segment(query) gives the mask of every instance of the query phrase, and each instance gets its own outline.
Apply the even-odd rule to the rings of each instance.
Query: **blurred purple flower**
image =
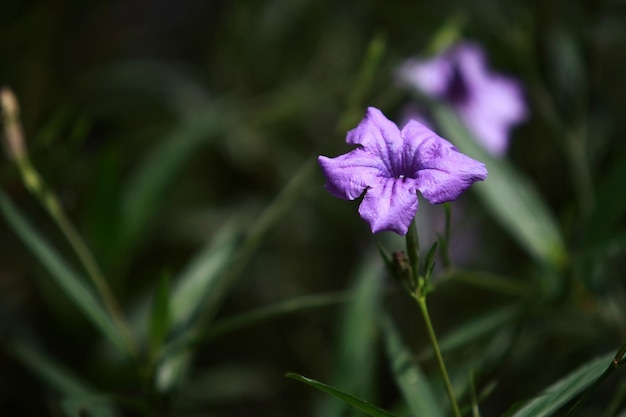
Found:
[[[401,80],[431,96],[445,101],[455,108],[471,132],[483,147],[494,155],[501,156],[507,151],[509,139],[509,129],[526,119],[527,113],[521,84],[513,78],[489,72],[484,51],[478,44],[471,42],[462,42],[452,47],[441,54],[429,60],[410,59],[398,70],[398,75]]]
[[[359,207],[360,216],[369,223],[372,232],[392,231],[404,236],[418,209],[417,190],[432,204],[448,202],[454,200],[475,182],[486,179],[487,171],[483,163],[474,160],[461,153],[450,143],[416,121],[410,121],[401,130],[378,109],[370,107],[365,117],[357,127],[348,132],[346,139],[347,143],[358,146],[354,150],[334,158],[319,156],[318,160],[326,179],[326,189],[333,195],[339,198],[353,200],[366,193]]]

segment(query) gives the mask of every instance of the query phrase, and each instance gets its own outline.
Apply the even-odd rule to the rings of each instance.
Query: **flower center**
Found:
[[[449,85],[447,90],[445,94],[445,98],[449,101],[453,103],[464,103],[468,99],[469,93],[468,89],[467,84],[460,71],[457,65],[455,65],[453,71],[452,77]]]
[[[406,180],[411,177],[407,177],[406,175],[402,174],[399,174],[395,175],[395,177],[397,180],[403,181],[402,182],[406,181]]]

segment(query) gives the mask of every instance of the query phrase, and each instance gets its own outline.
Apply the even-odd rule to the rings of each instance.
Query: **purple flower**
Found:
[[[369,107],[365,118],[355,128],[347,133],[346,142],[358,146],[354,150],[334,158],[319,156],[318,160],[326,178],[326,189],[333,195],[339,198],[353,200],[366,193],[359,207],[360,216],[368,222],[373,233],[384,231],[393,231],[404,236],[418,209],[417,190],[432,204],[448,202],[454,200],[475,182],[486,178],[487,171],[483,163],[474,160],[461,153],[450,143],[437,135],[419,122],[412,120],[401,130],[378,109]]]
[[[526,118],[527,112],[521,85],[512,78],[493,73],[488,70],[484,51],[479,45],[471,42],[461,42],[443,53],[429,60],[409,60],[399,69],[398,74],[403,81],[431,96],[445,101],[455,108],[471,132],[484,148],[495,156],[503,155],[508,148],[509,130]]]

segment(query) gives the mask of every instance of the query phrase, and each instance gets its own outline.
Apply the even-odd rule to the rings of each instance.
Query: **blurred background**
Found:
[[[623,293],[626,239],[626,147],[624,143],[626,112],[626,3],[622,1],[385,1],[118,1],[4,0],[0,6],[0,84],[12,88],[18,97],[30,157],[89,246],[128,317],[152,294],[163,276],[171,277],[171,286],[203,247],[226,233],[236,251],[221,274],[229,274],[228,283],[212,294],[211,323],[282,301],[323,293],[335,296],[319,306],[256,321],[198,343],[194,362],[179,383],[156,394],[147,389],[131,364],[110,354],[98,333],[15,232],[6,216],[0,225],[0,412],[6,416],[68,415],[62,390],[35,369],[24,352],[34,347],[100,392],[132,399],[148,398],[148,411],[117,401],[117,415],[306,416],[357,415],[329,404],[324,394],[282,376],[287,370],[341,385],[342,366],[367,348],[369,388],[357,391],[380,406],[394,410],[400,398],[378,336],[346,342],[346,325],[348,293],[364,270],[379,277],[380,304],[388,304],[405,341],[416,355],[427,348],[417,309],[384,273],[376,249],[378,243],[392,251],[402,247],[402,241],[385,233],[373,236],[357,214],[358,202],[339,201],[325,192],[315,157],[346,153],[345,133],[359,122],[371,104],[399,124],[417,99],[394,79],[394,71],[408,58],[433,53],[433,40],[447,33],[483,44],[492,69],[521,79],[530,111],[527,121],[513,131],[507,160],[533,184],[558,225],[570,261],[557,267],[546,266],[531,255],[473,192],[465,194],[455,205],[452,255],[454,264],[508,277],[514,283],[531,288],[534,297],[521,297],[465,283],[446,284],[430,300],[437,329],[443,336],[469,317],[490,316],[503,305],[524,305],[524,315],[450,353],[451,364],[467,365],[476,352],[491,352],[476,385],[498,384],[484,401],[484,415],[500,415],[595,355],[617,349],[626,329]],[[78,270],[80,264],[56,225],[22,184],[19,172],[7,156],[0,166],[0,185],[22,215]],[[430,247],[443,220],[442,209],[422,202],[418,214],[425,248]],[[615,400],[619,409],[626,386],[613,379],[591,401],[600,408]],[[435,375],[432,360],[418,357],[427,371]]]

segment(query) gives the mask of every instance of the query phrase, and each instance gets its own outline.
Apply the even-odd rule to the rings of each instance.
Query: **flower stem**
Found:
[[[87,245],[82,238],[71,221],[65,213],[56,195],[47,187],[37,171],[27,158],[22,158],[17,162],[23,179],[26,186],[41,203],[62,232],[79,259],[92,282],[126,342],[128,353],[135,357],[137,351],[137,347],[124,318],[122,311],[114,296],[108,283],[92,255]]]
[[[406,235],[406,244],[414,286],[410,294],[417,302],[419,306],[427,328],[428,335],[436,357],[440,371],[444,380],[445,387],[453,409],[455,417],[461,417],[461,415],[447,371],[445,365],[427,307],[426,298],[431,289],[430,284],[420,273],[419,266],[419,242],[417,228],[415,219],[413,219]],[[446,234],[449,235],[449,225],[446,226]]]
[[[75,252],[117,326],[126,344],[128,352],[131,356],[137,356],[137,347],[124,318],[121,310],[103,274],[99,268],[88,247],[64,211],[56,195],[48,188],[38,172],[31,162],[27,152],[19,114],[19,106],[13,93],[7,88],[3,88],[0,92],[0,97],[6,138],[9,150],[9,156],[13,159],[17,166],[25,186],[38,200],[58,226]]]
[[[444,380],[445,388],[452,406],[455,417],[461,417],[461,415],[450,380],[446,368],[439,346],[431,320],[428,311],[426,301],[426,296],[415,294],[414,297],[418,303],[419,306],[426,325],[430,341],[434,350],[440,371]]]

